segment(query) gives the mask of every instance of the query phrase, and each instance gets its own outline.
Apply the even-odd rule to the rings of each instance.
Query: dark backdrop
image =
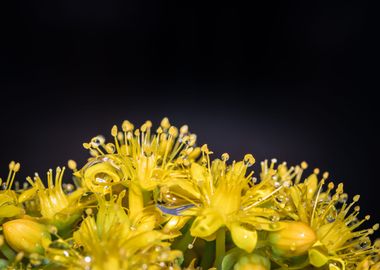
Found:
[[[6,175],[8,162],[13,159],[22,162],[19,180],[37,171],[42,173],[49,168],[65,164],[70,157],[84,165],[87,154],[80,144],[98,134],[108,134],[113,124],[128,119],[138,124],[149,118],[156,123],[164,116],[168,116],[175,125],[189,124],[192,131],[198,134],[200,143],[207,143],[218,155],[226,151],[236,160],[249,151],[259,160],[274,157],[294,165],[305,159],[311,166],[330,171],[331,179],[344,182],[349,194],[362,193],[361,205],[376,221],[380,220],[378,197],[378,100],[370,91],[378,89],[374,79],[377,74],[374,64],[375,47],[373,35],[374,21],[369,3],[365,1],[307,1],[274,3],[269,1],[251,6],[234,7],[217,5],[210,7],[205,5],[191,6],[159,1],[67,1],[33,1],[2,8],[0,67],[0,136],[2,144],[0,152],[1,176]]]

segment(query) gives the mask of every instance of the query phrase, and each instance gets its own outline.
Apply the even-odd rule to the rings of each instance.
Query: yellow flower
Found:
[[[89,190],[99,194],[105,194],[112,193],[112,188],[121,184],[128,187],[129,212],[133,215],[137,215],[144,207],[147,201],[154,199],[149,192],[157,189],[157,187],[168,181],[176,181],[187,177],[187,172],[186,168],[200,155],[200,149],[195,147],[196,135],[189,133],[187,126],[182,126],[179,130],[175,127],[171,126],[168,119],[164,118],[156,132],[152,132],[152,123],[148,120],[142,125],[140,129],[135,129],[133,124],[128,121],[123,122],[121,131],[118,130],[117,126],[113,126],[111,134],[114,138],[114,143],[107,143],[102,136],[98,136],[92,139],[89,143],[85,143],[84,146],[95,157],[90,159],[89,163],[80,170],[74,173]]]
[[[192,215],[196,217],[192,224],[190,231],[193,237],[199,237],[207,240],[211,240],[215,239],[217,232],[225,226],[229,229],[234,243],[240,248],[250,252],[255,248],[257,240],[257,234],[256,229],[274,230],[279,229],[271,219],[276,220],[277,212],[271,209],[258,207],[263,203],[268,202],[272,194],[268,193],[263,197],[253,199],[251,195],[253,193],[252,173],[246,174],[247,168],[253,164],[255,160],[252,155],[246,155],[243,161],[233,162],[232,165],[227,165],[228,155],[223,153],[222,160],[214,160],[211,164],[209,156],[212,152],[208,150],[207,145],[201,147],[202,153],[201,164],[193,163],[190,169],[190,178],[179,181],[167,182],[162,191],[162,197],[166,204],[165,206],[158,206],[164,213],[174,215]]]
[[[3,224],[3,230],[4,236],[7,242],[14,250],[29,253],[44,253],[44,249],[49,245],[51,241],[51,237],[49,232],[46,226],[31,220],[27,219],[16,219],[7,222]]]
[[[137,181],[141,188],[148,190],[152,190],[166,178],[183,177],[180,170],[175,170],[182,166],[187,166],[198,156],[200,152],[198,148],[193,148],[196,140],[196,136],[189,133],[187,126],[182,126],[179,131],[176,127],[171,126],[168,119],[164,118],[161,122],[161,126],[157,129],[156,133],[151,133],[152,123],[148,120],[142,125],[140,129],[135,129],[133,124],[128,121],[123,122],[121,131],[119,131],[116,125],[112,128],[111,133],[114,138],[114,143],[106,143],[104,138],[101,136],[94,137],[89,143],[85,143],[84,146],[95,158],[90,161],[77,175],[83,178],[85,183],[90,182],[89,187],[96,185],[110,187],[115,183],[127,180]],[[93,173],[86,172],[95,165],[98,167]],[[98,190],[90,188],[93,192]]]
[[[11,189],[17,172],[20,170],[20,164],[13,161],[9,165],[9,171],[8,176],[5,182],[0,178],[0,184],[3,188],[3,190],[0,190],[0,225],[3,218],[9,218],[23,215],[25,212],[21,205],[18,202],[17,193]]]
[[[19,197],[19,202],[24,203],[34,199],[35,195],[38,198],[39,210],[42,217],[52,224],[58,227],[58,229],[62,229],[72,225],[80,216],[82,211],[86,204],[81,204],[79,201],[83,194],[84,190],[80,188],[68,194],[65,193],[62,186],[63,175],[66,167],[61,168],[57,166],[55,177],[51,168],[47,173],[47,186],[46,188],[40,176],[36,173],[33,180],[29,177],[26,179],[31,186],[31,188],[24,191]]]
[[[93,216],[89,216],[84,219],[78,231],[74,232],[74,239],[77,245],[83,248],[91,269],[157,269],[165,269],[170,266],[174,269],[178,268],[176,261],[181,256],[181,252],[170,250],[169,243],[162,241],[177,236],[175,235],[168,235],[156,230],[155,231],[156,222],[151,220],[152,213],[142,213],[140,220],[132,220],[127,214],[122,206],[122,202],[125,192],[123,191],[120,195],[108,200],[99,196],[99,209],[96,218]]]
[[[304,182],[300,182],[301,174],[293,175],[293,180],[295,185],[284,190],[285,202],[281,207],[282,213],[295,220],[305,223],[315,232],[316,240],[313,246],[308,249],[308,259],[311,264],[316,267],[320,267],[327,264],[331,267],[343,269],[348,268],[353,268],[365,258],[373,256],[379,249],[371,244],[369,237],[374,231],[378,229],[379,225],[375,223],[374,228],[358,230],[358,227],[365,221],[369,219],[369,215],[361,220],[358,217],[360,208],[354,204],[359,200],[359,195],[353,196],[353,202],[348,204],[347,201],[348,196],[343,191],[343,184],[339,184],[334,193],[334,184],[330,182],[327,186],[327,190],[323,189],[325,182],[328,177],[328,173],[324,173],[321,180],[318,180],[319,169],[315,169],[313,174],[307,177]],[[283,264],[286,262],[281,257],[274,258],[278,264]]]
[[[107,194],[111,192],[111,187],[119,184],[123,182],[128,179],[128,173],[125,165],[122,159],[116,155],[111,154],[107,154],[90,160],[82,169],[74,174],[74,175],[83,179],[84,187],[86,187],[91,191],[95,193],[103,194]]]

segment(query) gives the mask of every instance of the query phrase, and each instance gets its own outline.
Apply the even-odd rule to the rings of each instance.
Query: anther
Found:
[[[116,137],[118,132],[118,129],[116,125],[114,125],[111,130],[111,135],[114,137]]]
[[[180,134],[187,134],[189,129],[187,125],[183,125],[180,129]]]
[[[127,120],[125,120],[124,122],[123,120],[122,127],[123,132],[133,131],[132,130],[134,129],[134,125],[130,122]]]
[[[166,130],[170,127],[170,123],[168,118],[166,117],[162,119],[161,123],[161,127],[165,130]]]
[[[68,168],[74,171],[77,169],[77,163],[73,160],[68,160],[68,164],[67,162],[68,166]]]
[[[170,135],[174,137],[177,137],[178,135],[178,129],[176,127],[172,126],[169,128],[168,134],[169,132],[169,136]]]
[[[229,160],[229,154],[227,153],[223,153],[221,157],[224,162],[225,160],[225,162]]]
[[[244,162],[247,167],[248,167],[252,166],[255,162],[255,157],[254,159],[253,155],[249,154],[246,154],[244,157]]]
[[[88,143],[83,143],[83,147],[86,149],[90,149],[91,147],[92,146]]]
[[[303,169],[307,169],[308,165],[304,160],[302,163],[301,161],[301,168]]]

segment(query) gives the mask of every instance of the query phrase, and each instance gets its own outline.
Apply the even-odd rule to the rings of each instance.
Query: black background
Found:
[[[257,160],[274,157],[293,165],[305,160],[312,166],[329,171],[332,180],[345,183],[346,190],[352,195],[362,193],[361,205],[364,211],[374,217],[373,221],[379,221],[378,200],[378,100],[372,92],[379,88],[376,84],[374,18],[371,6],[365,1],[284,1],[280,3],[261,1],[249,6],[196,5],[154,1],[54,1],[12,2],[10,6],[2,7],[0,67],[0,137],[2,143],[0,153],[1,175],[6,177],[8,161],[15,160],[22,162],[19,180],[37,171],[41,173],[52,167],[65,164],[68,159],[73,158],[83,165],[88,154],[80,145],[96,134],[108,134],[113,124],[128,119],[138,125],[149,118],[157,124],[162,117],[168,116],[175,125],[189,124],[192,131],[198,134],[200,144],[207,143],[217,156],[227,151],[233,159],[241,159],[245,153],[253,153]]]

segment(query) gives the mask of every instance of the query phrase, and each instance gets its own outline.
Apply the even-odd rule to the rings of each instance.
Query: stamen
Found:
[[[193,243],[188,244],[188,249],[192,249],[194,246],[195,242],[197,238],[198,237],[195,237],[192,242]]]

